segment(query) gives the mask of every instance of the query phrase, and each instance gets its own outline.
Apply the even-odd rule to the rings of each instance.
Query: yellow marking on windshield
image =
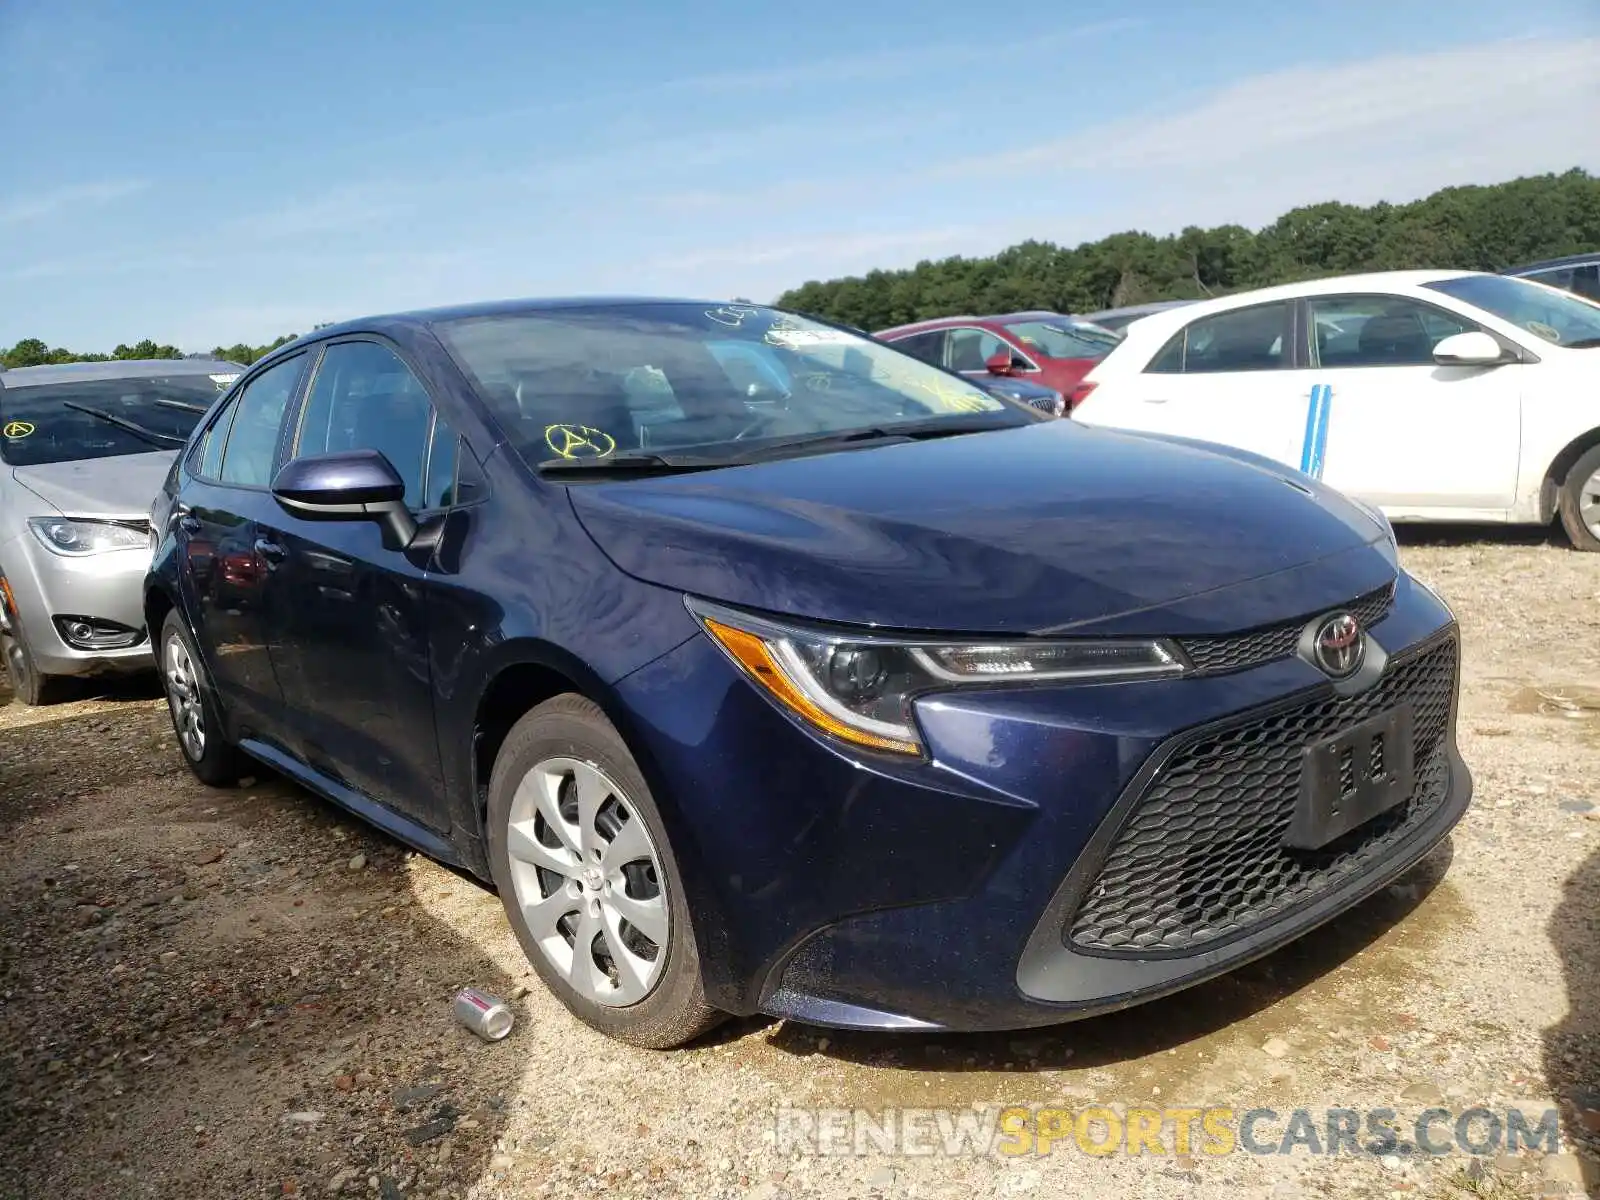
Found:
[[[3,434],[6,439],[13,440],[20,440],[33,434],[36,428],[33,424],[25,421],[13,421],[6,424],[3,429]]]
[[[602,430],[584,425],[553,424],[545,428],[545,439],[551,451],[562,459],[595,458],[606,457],[615,451],[616,445],[614,438]]]

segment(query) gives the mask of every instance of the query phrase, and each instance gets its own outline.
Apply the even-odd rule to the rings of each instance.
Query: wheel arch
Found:
[[[1541,523],[1549,523],[1556,516],[1560,489],[1564,485],[1567,474],[1575,463],[1592,449],[1600,445],[1600,425],[1579,435],[1566,445],[1554,458],[1546,472],[1539,491],[1538,514]]]

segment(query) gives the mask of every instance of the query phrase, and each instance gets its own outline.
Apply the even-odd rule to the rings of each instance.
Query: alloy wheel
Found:
[[[190,654],[180,638],[175,636],[168,639],[164,655],[166,690],[175,728],[190,759],[197,762],[204,756],[206,740],[204,713],[197,675]]]
[[[1580,488],[1577,497],[1579,514],[1583,523],[1595,537],[1600,538],[1600,470],[1596,470]]]
[[[645,999],[662,976],[670,934],[669,910],[661,882],[665,875],[659,853],[640,814],[623,789],[592,763],[560,757],[540,761],[521,780],[510,807],[506,844],[516,902],[542,954],[581,997],[608,1007],[626,1007]]]

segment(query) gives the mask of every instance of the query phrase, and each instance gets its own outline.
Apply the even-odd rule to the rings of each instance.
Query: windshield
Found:
[[[1529,332],[1549,343],[1577,347],[1600,347],[1600,306],[1571,294],[1513,277],[1490,275],[1471,275],[1423,285],[1484,310]]]
[[[30,466],[175,449],[182,445],[205,411],[235,376],[192,375],[104,380],[0,388],[0,459],[11,466]]]
[[[1119,344],[1120,339],[1108,330],[1066,321],[1028,321],[1008,324],[1004,327],[1026,347],[1051,358],[1064,359],[1101,359]]]
[[[556,458],[580,459],[690,451],[695,458],[728,457],[768,446],[871,429],[893,434],[895,426],[951,419],[952,428],[982,413],[997,423],[1028,424],[1033,415],[878,341],[754,304],[710,308],[679,303],[549,309],[534,313],[460,319],[439,325],[438,332],[480,389],[524,460],[533,466]]]

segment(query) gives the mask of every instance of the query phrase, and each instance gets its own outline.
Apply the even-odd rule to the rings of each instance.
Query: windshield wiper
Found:
[[[209,411],[209,406],[197,404],[179,400],[166,398],[159,398],[152,401],[157,406],[182,411],[191,412],[203,415]]]
[[[547,460],[537,465],[539,473],[545,475],[580,474],[669,474],[711,469],[732,465],[728,459],[688,458],[647,453],[636,453],[610,456]]]
[[[1564,343],[1566,348],[1592,348],[1600,346],[1600,336],[1591,336]]]
[[[86,414],[145,439],[159,446],[163,443],[181,446],[187,443],[187,438],[161,433],[115,415],[106,411],[72,401],[62,401],[63,407]]]
[[[733,461],[747,463],[836,448],[853,448],[931,439],[1015,427],[1019,424],[1010,413],[991,413],[978,416],[956,419],[941,417],[804,437],[756,447],[733,456]]]
[[[694,472],[780,459],[835,449],[864,448],[1015,427],[1022,425],[1010,413],[992,413],[958,419],[943,417],[808,436],[754,446],[715,457],[683,456],[643,452],[609,456],[548,460],[539,464],[538,471],[543,475],[584,474],[666,474]]]

